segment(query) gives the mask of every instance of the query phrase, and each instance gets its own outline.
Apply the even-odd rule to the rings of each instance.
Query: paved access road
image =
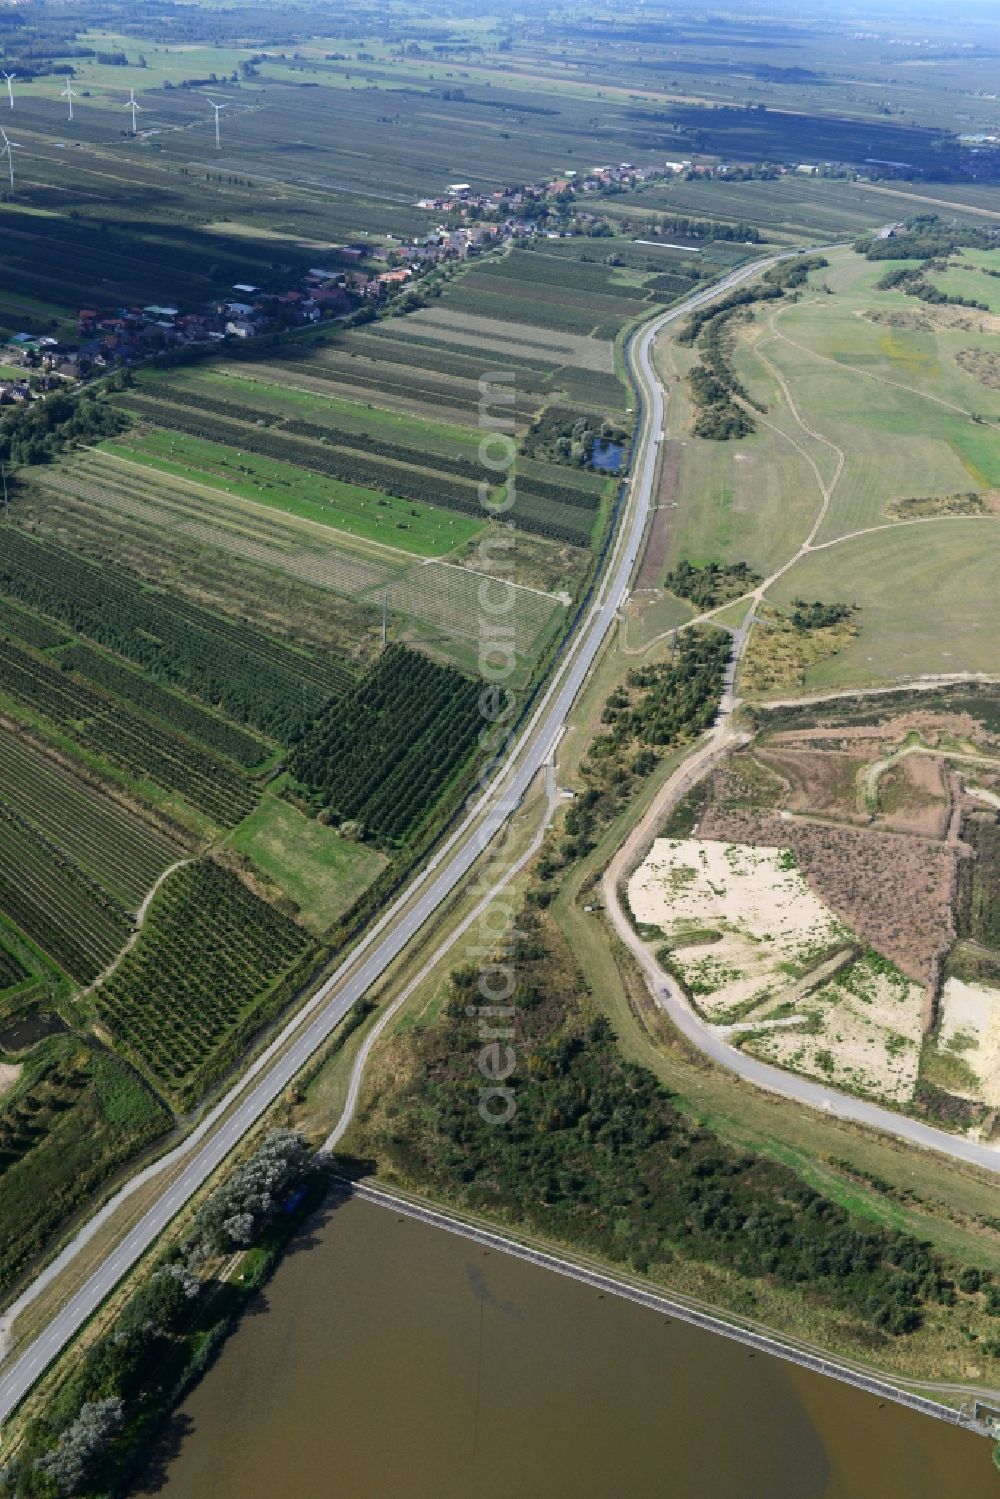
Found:
[[[8,1334],[18,1315],[61,1272],[130,1194],[169,1167],[189,1158],[181,1174],[169,1183],[158,1202],[108,1252],[101,1263],[40,1334],[0,1374],[0,1422],[5,1421],[39,1377],[159,1234],[273,1103],[358,1000],[364,996],[466,874],[521,801],[562,728],[626,594],[640,553],[654,493],[658,441],[664,428],[664,396],[651,362],[654,340],[661,327],[750,278],[782,256],[741,267],[654,319],[633,337],[628,356],[642,395],[642,425],[622,522],[610,548],[603,576],[559,659],[551,681],[499,772],[460,824],[346,960],[181,1146],[141,1173],[92,1219],[10,1308],[0,1323],[0,1336]]]

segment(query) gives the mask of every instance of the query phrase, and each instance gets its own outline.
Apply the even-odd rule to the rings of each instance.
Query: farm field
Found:
[[[152,906],[138,942],[95,993],[94,1002],[101,1022],[158,1087],[179,1103],[194,1101],[268,1015],[292,996],[278,984],[310,945],[303,930],[212,860],[199,860],[170,875]]]
[[[345,840],[332,828],[307,817],[293,805],[277,796],[268,796],[229,839],[227,846],[249,857],[256,868],[272,879],[297,906],[301,919],[317,936],[328,930],[388,864],[388,858],[376,849]]]
[[[6,1292],[68,1214],[83,1205],[117,1166],[169,1129],[170,1117],[163,1105],[131,1071],[103,1047],[68,1035],[42,1040],[23,1061],[15,1088],[4,1096],[0,1120],[0,1290]]]
[[[0,907],[38,947],[77,982],[91,982],[113,959],[128,935],[133,913],[162,872],[181,856],[180,844],[144,823],[142,819],[81,779],[9,726],[0,728],[0,816],[6,853],[0,877]]]
[[[355,485],[311,473],[284,462],[170,428],[143,427],[105,446],[105,451],[126,455],[133,461],[175,476],[191,478],[291,515],[319,523],[363,540],[380,542],[417,555],[441,555],[480,531],[483,522],[454,516],[427,504],[419,508],[406,501],[389,498]],[[467,505],[476,504],[475,490],[469,485]]]
[[[394,645],[383,654],[370,674],[318,719],[296,747],[289,764],[293,775],[304,784],[315,802],[353,830],[371,834],[390,845],[411,833],[433,807],[443,788],[469,758],[481,726],[478,684]]]
[[[906,214],[920,212],[922,195],[933,197],[938,190],[926,184],[892,184],[888,191],[877,184],[791,175],[765,180],[738,181],[677,179],[644,187],[641,191],[611,200],[609,214],[650,217],[673,214],[748,223],[779,243],[795,244],[825,244],[858,236]],[[964,213],[959,200],[958,213],[974,222],[978,218],[972,203]],[[950,187],[939,190],[942,198],[962,197],[962,187],[953,194]],[[907,191],[913,195],[909,202],[891,192]]]
[[[317,646],[333,648],[364,659],[373,649],[385,601],[400,637],[466,667],[483,627],[478,531],[467,537],[454,562],[427,561],[271,511],[188,480],[171,480],[105,454],[85,453],[53,471],[39,470],[22,496],[20,512],[35,532],[93,557],[124,564],[153,585],[178,590],[193,602],[240,614],[251,604],[261,625]],[[520,674],[527,674],[578,583],[583,567],[572,549],[540,538],[534,544],[526,537],[507,549],[512,567],[507,622],[512,624]],[[263,761],[269,750],[258,739],[234,756],[249,767]],[[525,462],[528,472],[547,472],[551,466]],[[526,573],[526,587],[514,580]]]
[[[110,969],[86,1000],[99,1032],[145,1073],[174,1109],[191,1105],[217,1078],[267,1016],[290,1001],[315,939],[337,924],[383,870],[426,830],[467,769],[474,746],[484,599],[504,590],[518,687],[561,629],[606,521],[615,479],[555,457],[617,409],[621,443],[624,398],[611,341],[626,321],[650,310],[650,271],[594,265],[514,252],[505,263],[481,262],[475,299],[494,298],[491,317],[452,306],[469,277],[459,275],[428,314],[335,332],[176,370],[140,371],[114,398],[133,420],[125,436],[21,472],[0,574],[4,709],[35,752],[136,820],[147,839],[164,843],[148,884],[176,862],[127,949],[142,880],[124,878],[108,819],[96,849],[71,797],[56,797],[36,840],[37,888],[3,888],[4,906],[70,981],[85,986]],[[482,511],[478,415],[483,372],[511,363],[515,418],[527,450],[516,456],[514,508],[500,525]],[[271,934],[259,950],[249,943],[239,962],[211,948],[204,971],[186,954],[179,969],[164,954],[193,931],[190,885],[210,879],[203,906]],[[282,800],[267,781],[287,764],[296,804]],[[221,845],[238,861],[223,872],[205,854]],[[383,609],[393,644],[378,656]]]

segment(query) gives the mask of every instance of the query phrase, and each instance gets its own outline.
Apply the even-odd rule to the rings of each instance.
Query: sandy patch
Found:
[[[917,983],[935,984],[940,961],[954,940],[953,904],[958,854],[948,846],[887,831],[830,823],[784,820],[778,815],[726,809],[713,805],[704,812],[699,829],[707,838],[732,840],[767,847],[779,843],[793,849],[804,878],[817,896],[863,942],[888,957]]]
[[[0,1097],[12,1089],[16,1082],[22,1070],[21,1065],[0,1063]]]
[[[866,955],[835,979],[813,992],[798,1008],[809,1018],[809,1034],[793,1028],[756,1032],[742,1043],[745,1049],[759,1057],[841,1087],[876,1098],[905,1102],[912,1097],[918,1074],[923,1025],[924,989],[878,959]]]
[[[661,929],[673,951],[672,960],[702,1011],[716,1022],[734,1020],[786,989],[830,952],[836,944],[851,940],[851,935],[807,885],[788,852],[777,847],[757,847],[698,839],[658,839],[629,882],[628,899],[637,922]]]
[[[995,1107],[1000,1106],[1000,989],[949,978],[943,988],[940,1010],[941,1016],[937,1048],[961,1058],[979,1080],[980,1087],[978,1093],[983,1102]]]

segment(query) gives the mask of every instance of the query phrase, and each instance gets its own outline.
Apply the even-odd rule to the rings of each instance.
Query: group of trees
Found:
[[[17,465],[45,463],[75,444],[90,444],[119,433],[127,427],[129,419],[125,414],[88,390],[78,398],[64,392],[54,392],[41,400],[29,401],[5,410],[0,419],[0,459]]]
[[[991,310],[988,302],[955,294],[948,294],[925,279],[926,271],[947,269],[947,262],[928,261],[922,269],[901,267],[889,272],[878,281],[877,286],[881,290],[901,289],[907,294],[932,305],[955,305],[985,311]]]
[[[16,1456],[0,1474],[0,1493],[13,1499],[51,1499],[113,1489],[118,1492],[149,1437],[150,1415],[170,1409],[225,1332],[233,1308],[222,1307],[207,1335],[196,1330],[205,1282],[196,1272],[217,1255],[258,1242],[273,1214],[308,1173],[313,1157],[302,1137],[288,1129],[270,1131],[256,1152],[201,1206],[183,1243],[168,1250],[161,1263],[132,1296],[110,1329],[92,1345],[77,1369],[48,1403],[43,1415],[32,1420]]]
[[[730,637],[719,631],[691,630],[679,637],[671,660],[630,672],[626,686],[614,690],[606,701],[602,717],[611,731],[597,738],[581,768],[586,787],[567,812],[564,839],[559,849],[563,861],[584,856],[594,845],[599,831],[617,814],[637,785],[653,771],[663,752],[707,727],[715,717],[731,646]],[[542,863],[541,870],[546,883],[562,865],[549,856]],[[544,905],[552,895],[548,886],[536,895]]]
[[[664,586],[673,593],[692,602],[700,609],[709,609],[741,596],[761,581],[761,576],[744,562],[725,564],[713,562],[696,565],[683,558],[664,578]]]
[[[958,1269],[915,1238],[856,1217],[771,1157],[731,1146],[690,1117],[650,1072],[622,1058],[609,1024],[585,998],[586,985],[556,928],[531,908],[520,914],[514,1025],[519,1065],[507,1084],[515,1090],[516,1114],[501,1130],[483,1122],[474,1103],[479,1080],[469,1051],[466,1009],[477,974],[458,972],[439,1024],[409,1032],[407,1064],[384,1125],[376,1123],[374,1142],[381,1158],[409,1183],[632,1268],[641,1273],[675,1259],[711,1265],[809,1299],[815,1306],[844,1313],[859,1340],[875,1348],[885,1336],[906,1336],[921,1326],[925,1307],[966,1297],[955,1280]]]
[[[196,1213],[183,1247],[188,1264],[198,1264],[209,1257],[251,1244],[290,1187],[304,1175],[312,1156],[302,1136],[287,1129],[272,1130],[253,1156],[230,1174],[229,1178]]]
[[[549,406],[533,418],[521,445],[522,451],[527,455],[580,467],[593,466],[594,450],[598,443],[611,442],[623,445],[629,441],[630,434],[622,424],[584,414],[559,406]]]
[[[655,232],[680,238],[707,240],[717,240],[741,243],[759,243],[763,238],[758,228],[746,222],[725,222],[695,218],[685,215],[660,215],[655,220]]]
[[[855,606],[839,603],[827,603],[817,600],[809,602],[796,597],[793,601],[792,623],[796,629],[803,632],[832,627],[852,617],[855,612]]]
[[[934,213],[922,213],[910,217],[885,237],[864,237],[855,242],[854,249],[871,261],[892,260],[930,260],[946,258],[964,247],[987,250],[1000,247],[1000,231],[976,226],[947,223]]]
[[[810,272],[829,264],[823,256],[810,256],[780,263],[764,273],[760,283],[736,290],[718,301],[693,313],[679,336],[679,342],[689,346],[697,343],[702,360],[689,371],[688,382],[696,412],[693,430],[697,436],[719,441],[741,438],[757,430],[748,406],[762,409],[752,399],[738,377],[732,362],[730,328],[733,319],[749,312],[755,302],[779,299],[805,282]]]

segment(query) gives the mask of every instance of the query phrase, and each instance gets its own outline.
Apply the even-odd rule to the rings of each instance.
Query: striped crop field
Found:
[[[15,731],[0,729],[0,833],[5,851],[0,872],[0,911],[75,981],[87,984],[109,965],[126,941],[136,909],[161,874],[182,856],[181,844],[153,827],[128,808],[101,792]]]
[[[415,569],[387,590],[390,608],[466,640],[476,641],[484,631],[484,620],[493,629],[498,616],[486,613],[483,599],[509,601],[511,609],[502,615],[502,623],[514,630],[515,651],[520,656],[529,658],[556,613],[565,607],[555,595],[538,590],[505,583],[459,566],[432,562]]]
[[[124,806],[94,788],[16,732],[0,728],[0,803],[41,833],[48,842],[129,909],[135,908],[164,869],[181,857],[180,844],[154,828]]]
[[[97,1010],[115,1037],[161,1087],[183,1103],[198,1097],[215,1068],[260,1025],[270,1000],[272,1007],[286,997],[275,986],[309,945],[306,932],[247,888],[237,877],[206,858],[172,873],[154,899],[140,938],[112,975],[96,991]]]

